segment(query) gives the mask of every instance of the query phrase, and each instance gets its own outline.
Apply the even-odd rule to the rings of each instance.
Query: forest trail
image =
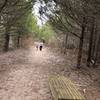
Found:
[[[52,54],[47,48],[43,49],[43,51],[35,50],[37,49],[33,47],[28,50],[17,50],[13,52],[10,52],[6,54],[1,55],[0,58],[1,58],[0,61],[0,100],[51,100],[50,92],[48,88],[49,88],[48,83],[48,77],[51,72],[52,74],[52,67],[55,61],[60,59],[57,55],[57,57]]]
[[[70,65],[71,66],[72,66],[71,63],[74,65],[75,64],[74,59],[75,59],[75,55],[67,60],[67,63],[66,60],[66,59],[59,54],[55,52],[53,52],[48,48],[46,47],[42,50],[44,51],[37,51],[35,47],[31,47],[30,49],[26,50],[17,50],[13,51],[0,55],[0,100],[52,100],[51,98],[51,94],[49,89],[48,82],[49,75],[55,74],[59,74],[63,75],[68,76],[74,80],[78,79],[80,79],[76,81],[75,80],[76,84],[86,85],[90,85],[87,83],[92,83],[90,78],[88,76],[87,78],[81,75],[79,76],[79,71],[75,71],[75,69],[72,73]],[[90,96],[93,94],[89,94],[89,100],[96,100],[95,97],[96,95],[97,100],[100,100],[99,97],[99,92],[98,92],[94,90],[94,98]],[[86,87],[79,87],[79,90],[82,92],[83,89],[86,89]],[[70,54],[68,54],[66,55],[70,56]],[[86,79],[86,84],[85,82]],[[73,64],[72,62],[73,60]]]

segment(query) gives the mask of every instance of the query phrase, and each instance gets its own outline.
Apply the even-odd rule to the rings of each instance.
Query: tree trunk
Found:
[[[96,49],[96,45],[97,35],[98,37],[97,32],[97,25],[95,25],[94,32],[94,37],[93,35],[94,40],[93,38],[94,42],[93,40],[92,52],[91,55],[92,53],[92,57],[94,60]]]
[[[66,35],[64,45],[64,54],[66,54],[67,44],[68,37],[68,33],[66,33]]]
[[[20,46],[20,36],[18,34],[17,41],[17,48],[21,47]]]
[[[4,50],[3,51],[7,52],[9,49],[9,44],[10,36],[9,31],[9,27],[7,25],[5,32],[5,37]]]
[[[80,40],[79,47],[78,57],[77,62],[77,68],[80,68],[82,56],[83,43],[84,38],[85,34],[86,25],[86,21],[85,16],[83,19],[82,28]]]
[[[90,67],[91,60],[92,52],[93,41],[94,29],[94,22],[95,24],[94,18],[93,20],[90,33],[90,37],[89,44],[88,55],[87,62],[87,66]]]
[[[96,48],[96,52],[94,62],[93,66],[95,67],[98,59],[99,54],[100,50],[99,52],[100,46],[100,34],[99,34],[97,39]]]

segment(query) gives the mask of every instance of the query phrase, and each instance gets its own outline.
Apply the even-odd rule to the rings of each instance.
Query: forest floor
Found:
[[[50,48],[44,48],[43,51],[37,51],[36,48],[32,47],[30,49],[26,50],[22,49],[8,52],[9,53],[0,54],[0,100],[52,100],[51,94],[50,91],[48,84],[48,77],[51,75],[58,74],[63,75],[70,78],[75,84],[79,90],[87,99],[88,100],[100,100],[100,67],[98,68],[90,68],[82,67],[84,68],[77,70],[76,68],[75,70],[76,60],[76,56],[77,58],[75,51],[70,51],[69,49],[66,56],[65,56],[54,50],[50,50]]]

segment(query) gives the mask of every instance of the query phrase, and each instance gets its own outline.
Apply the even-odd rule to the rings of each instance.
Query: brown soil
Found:
[[[75,69],[76,61],[76,56],[75,51],[68,51],[67,56],[62,55],[53,51],[48,48],[44,48],[43,51],[38,51],[33,47],[32,47],[28,50],[18,50],[10,52],[3,54],[0,55],[0,100],[52,100],[51,94],[50,91],[48,84],[48,77],[53,74],[58,74],[63,75],[70,78],[75,84],[79,90],[87,99],[88,100],[100,100],[100,67],[98,68],[90,68],[90,69],[83,66],[82,65],[82,69],[78,70]]]

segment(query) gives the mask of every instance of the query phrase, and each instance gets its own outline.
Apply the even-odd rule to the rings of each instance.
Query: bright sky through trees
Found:
[[[40,1],[38,0],[37,1],[33,7],[33,13],[35,16],[37,20],[37,23],[40,27],[47,22],[48,18],[43,14],[43,16],[40,16],[39,11],[39,9],[41,6],[45,6],[45,3],[44,3],[41,5]]]

